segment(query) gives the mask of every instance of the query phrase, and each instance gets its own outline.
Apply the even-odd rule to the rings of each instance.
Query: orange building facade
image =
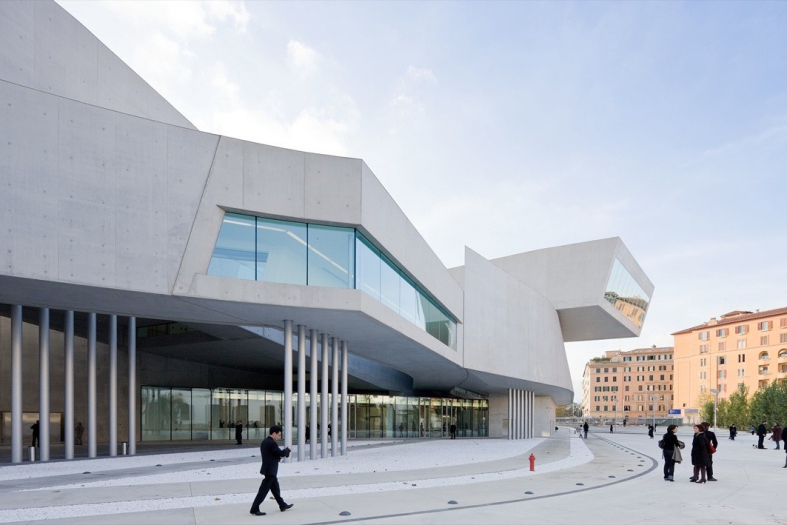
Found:
[[[607,351],[604,357],[591,360],[585,365],[582,388],[583,392],[582,405],[583,418],[609,423],[626,421],[630,424],[642,424],[651,421],[654,416],[658,419],[668,418],[673,405],[673,347],[653,347],[627,351]]]
[[[757,389],[766,387],[773,381],[787,381],[787,307],[762,312],[734,311],[699,325],[673,333],[675,370],[675,407],[681,410],[681,416],[692,418],[705,397],[713,398],[712,390],[718,390],[719,399],[724,399],[737,390],[738,384],[742,383],[748,388],[750,397]]]

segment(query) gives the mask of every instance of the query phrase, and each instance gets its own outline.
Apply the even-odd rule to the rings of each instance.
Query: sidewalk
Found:
[[[150,478],[126,477],[115,471],[107,475],[117,487],[53,488],[33,491],[0,493],[0,522],[36,523],[47,518],[47,524],[182,524],[198,525],[218,523],[341,523],[345,522],[429,524],[442,523],[599,523],[787,523],[778,506],[785,453],[751,448],[754,439],[740,434],[735,443],[723,438],[714,461],[718,482],[701,485],[687,482],[691,469],[687,460],[676,468],[676,483],[664,482],[656,442],[640,432],[607,433],[591,431],[590,440],[581,440],[564,428],[553,438],[513,442],[493,439],[394,443],[369,449],[351,449],[348,457],[287,464],[279,475],[284,498],[296,507],[282,514],[271,501],[264,502],[262,510],[269,514],[258,518],[247,513],[260,481],[257,458],[214,467],[195,462],[196,469],[169,465],[170,473],[158,474],[166,466],[146,468]],[[248,474],[234,479],[209,480],[207,472],[217,476],[235,473],[248,468]],[[536,455],[536,473],[527,471],[529,453]],[[171,476],[189,481],[152,482]],[[485,461],[477,459],[495,454],[507,456]],[[679,438],[690,443],[689,431],[682,431]],[[162,505],[154,510],[139,511],[152,505]],[[54,485],[43,478],[41,487]]]

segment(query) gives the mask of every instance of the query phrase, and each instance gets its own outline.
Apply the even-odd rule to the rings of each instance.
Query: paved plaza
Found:
[[[787,515],[778,504],[786,474],[784,451],[753,449],[756,438],[742,433],[734,443],[721,435],[719,450],[714,459],[717,481],[701,485],[687,482],[691,472],[689,461],[677,466],[674,484],[663,480],[657,442],[640,427],[608,432],[608,428],[593,428],[588,440],[579,439],[573,429],[561,428],[556,437],[515,441],[491,439],[352,441],[349,456],[283,464],[279,474],[284,498],[295,507],[282,514],[270,499],[262,505],[268,516],[254,517],[247,513],[259,483],[259,452],[254,448],[226,446],[146,455],[0,467],[0,523],[117,524],[310,523],[432,524],[437,523],[646,523],[695,524],[787,523]],[[536,455],[536,473],[528,471],[528,456]],[[682,428],[679,437],[688,443],[691,437],[689,428]]]

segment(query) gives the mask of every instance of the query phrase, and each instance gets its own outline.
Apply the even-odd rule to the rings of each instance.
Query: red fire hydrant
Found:
[[[531,453],[530,457],[529,455],[530,467],[530,471],[535,471],[535,461],[536,457]]]

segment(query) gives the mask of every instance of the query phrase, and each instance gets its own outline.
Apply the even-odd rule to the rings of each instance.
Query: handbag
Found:
[[[709,454],[714,454],[716,451],[716,449],[711,442],[708,442],[708,450]]]
[[[672,458],[675,463],[681,463],[682,461],[682,454],[680,451],[680,447],[675,447],[673,450],[673,454]]]
[[[658,441],[658,446],[660,449],[664,449],[664,441],[663,439]]]

